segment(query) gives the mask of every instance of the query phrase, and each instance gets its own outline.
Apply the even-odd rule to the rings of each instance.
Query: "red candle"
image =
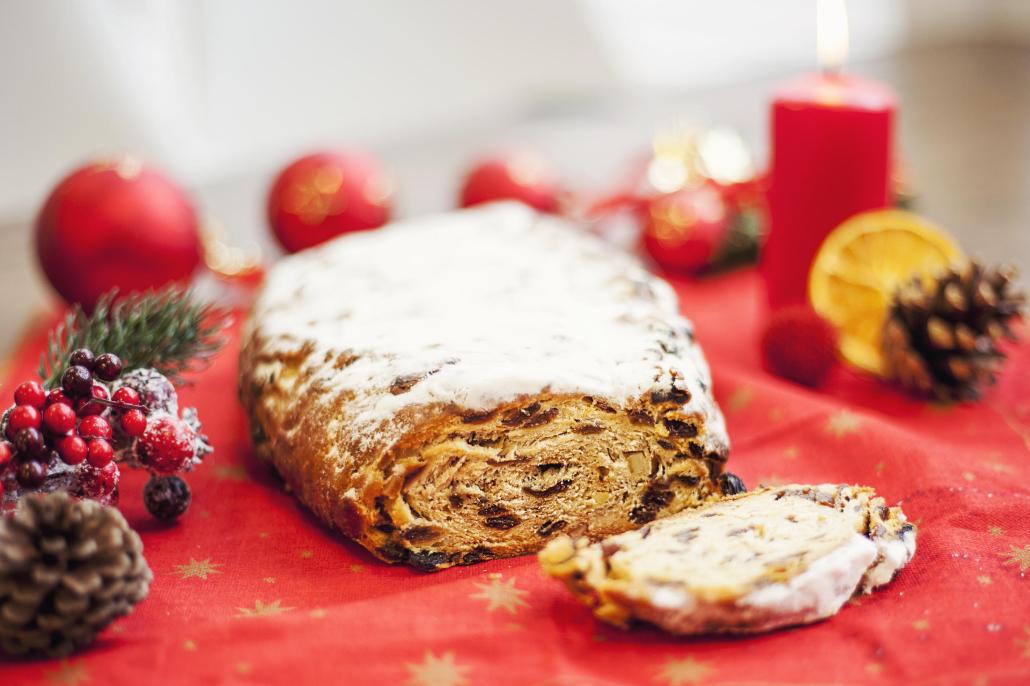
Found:
[[[888,200],[893,116],[896,108],[895,96],[887,87],[872,81],[832,71],[797,78],[778,91],[771,108],[771,183],[769,193],[769,230],[760,266],[766,285],[771,308],[805,302],[809,267],[825,236],[848,217],[865,210],[886,207]],[[831,25],[828,30],[820,16],[820,56],[825,62],[841,62],[846,48],[846,21],[841,3],[841,26]],[[836,40],[827,47],[825,40]]]

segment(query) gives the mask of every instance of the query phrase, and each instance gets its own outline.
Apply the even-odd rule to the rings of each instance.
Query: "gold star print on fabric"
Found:
[[[975,475],[971,472],[965,470],[962,474],[963,479],[968,482],[973,482],[975,479]]]
[[[924,618],[914,621],[911,626],[916,630],[922,632],[929,630],[930,626],[930,621]]]
[[[197,652],[198,647],[195,641],[188,639],[183,642],[182,647],[185,650],[189,652]]]
[[[1026,658],[1030,658],[1030,626],[1024,627],[1024,637],[1015,640],[1016,644],[1022,648],[1022,657]]]
[[[242,676],[246,676],[251,674],[253,670],[253,667],[251,663],[244,661],[236,663],[235,668],[236,673]]]
[[[826,430],[837,438],[842,438],[847,435],[856,432],[861,428],[862,422],[860,417],[846,410],[840,410],[829,417],[826,423]]]
[[[220,465],[214,468],[215,477],[221,480],[227,480],[239,482],[247,481],[248,476],[246,470],[240,465]]]
[[[983,463],[983,466],[997,473],[1010,475],[1014,474],[1016,470],[1011,465],[996,461],[992,461]]]
[[[734,390],[728,398],[727,405],[729,411],[735,413],[745,409],[752,403],[755,394],[752,388],[745,387],[741,387]]]
[[[1001,536],[1005,533],[1003,528],[997,525],[988,525],[987,531],[990,535],[996,537]]]
[[[992,581],[991,577],[986,575],[981,575],[976,578],[979,584],[983,586],[990,585]]]
[[[1014,546],[1010,546],[1010,551],[999,554],[1008,558],[1002,563],[1005,565],[1017,565],[1021,573],[1030,569],[1030,544],[1020,548]]]
[[[422,663],[406,663],[405,667],[409,672],[409,679],[405,682],[411,686],[462,686],[468,683],[465,673],[470,670],[469,666],[456,664],[454,653],[449,651],[437,658],[431,651],[426,651]]]
[[[273,584],[276,583],[276,577],[266,577],[262,579],[265,583],[269,584]]]
[[[176,569],[175,573],[179,575],[181,579],[198,578],[203,580],[207,580],[208,576],[222,573],[218,568],[224,565],[220,563],[213,563],[210,558],[198,561],[192,557],[188,564],[175,565]]]
[[[1000,416],[1008,427],[1018,436],[1021,438],[1028,452],[1030,450],[1030,428],[1022,426],[1018,419],[1007,412],[1003,409],[995,407],[995,410]]]
[[[52,684],[56,686],[79,686],[85,684],[92,683],[92,679],[84,666],[78,663],[72,664],[67,661],[62,661],[58,669],[46,671],[44,677],[47,684]]]
[[[300,557],[303,559],[309,559],[313,558],[314,554],[315,553],[311,550],[304,550],[300,552]]]
[[[794,459],[798,457],[800,453],[799,449],[795,446],[790,446],[784,450],[783,454],[784,458],[789,459]]]
[[[713,670],[708,664],[698,661],[691,657],[680,659],[673,659],[666,662],[662,667],[657,676],[658,680],[670,686],[682,686],[701,683]]]
[[[237,617],[249,618],[276,615],[293,610],[294,608],[281,606],[281,600],[278,599],[267,604],[260,600],[255,601],[254,607],[250,608],[237,608]]]
[[[326,610],[322,608],[315,608],[309,612],[309,616],[313,619],[324,619],[329,614]]]
[[[479,583],[475,584],[481,591],[468,597],[474,599],[487,601],[487,611],[492,612],[498,609],[502,609],[512,614],[516,613],[519,607],[523,607],[528,605],[522,598],[528,591],[516,588],[514,579],[502,580],[500,574],[492,575],[490,584]]]

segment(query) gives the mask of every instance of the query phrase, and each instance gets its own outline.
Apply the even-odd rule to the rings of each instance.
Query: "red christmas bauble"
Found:
[[[730,221],[725,202],[719,191],[710,184],[687,187],[673,193],[657,196],[643,205],[640,210],[642,226],[642,243],[647,252],[664,269],[694,272],[702,270],[710,264],[718,249],[729,233]]]
[[[531,152],[516,152],[485,158],[474,164],[465,177],[460,193],[460,207],[467,207],[497,200],[518,200],[540,211],[553,213],[559,210],[562,190],[554,174],[541,158]]]
[[[291,163],[278,175],[269,192],[267,210],[270,227],[283,248],[291,253],[322,243],[343,233],[376,228],[389,221],[392,208],[393,182],[378,159],[362,151],[316,153],[305,156]]]
[[[201,255],[197,218],[189,197],[182,189],[159,171],[142,165],[136,158],[126,157],[114,161],[89,164],[71,173],[54,188],[41,210],[36,223],[36,244],[39,261],[51,285],[68,303],[79,302],[89,311],[103,293],[113,288],[123,292],[138,291],[188,279],[200,263]]]
[[[761,349],[764,366],[779,376],[813,388],[821,386],[837,363],[838,333],[832,324],[814,311],[808,304],[783,308],[773,314],[761,340]]]

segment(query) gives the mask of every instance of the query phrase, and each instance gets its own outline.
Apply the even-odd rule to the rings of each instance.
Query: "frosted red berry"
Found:
[[[113,381],[121,374],[123,364],[119,357],[111,353],[105,353],[96,358],[93,368],[94,374],[101,379],[108,382]]]
[[[0,470],[2,470],[6,465],[10,463],[13,457],[13,447],[8,441],[0,441]]]
[[[21,461],[16,472],[16,477],[19,484],[23,487],[29,489],[37,488],[45,483],[48,473],[48,469],[47,465],[40,461],[32,459]]]
[[[87,457],[89,447],[85,440],[77,436],[68,436],[57,441],[57,451],[62,461],[70,465],[77,465],[83,462]]]
[[[90,395],[93,384],[93,376],[89,369],[80,365],[72,365],[62,374],[62,388],[66,394],[73,398],[86,397]]]
[[[81,437],[86,438],[91,438],[110,439],[112,434],[112,430],[108,421],[102,417],[94,415],[83,418],[79,423],[78,432]]]
[[[26,405],[41,409],[45,406],[46,394],[41,384],[37,381],[32,380],[24,382],[17,387],[14,394],[14,400],[17,405]]]
[[[112,446],[107,440],[101,438],[97,438],[89,441],[87,460],[89,464],[95,467],[104,467],[114,459],[114,452]]]
[[[103,499],[114,494],[118,486],[120,478],[120,471],[117,463],[112,461],[100,468],[87,464],[79,469],[77,480],[73,487],[73,492],[76,496],[97,499]]]
[[[195,450],[195,434],[183,421],[170,416],[164,416],[152,420],[139,440],[138,447],[141,460],[157,472],[169,474],[181,469],[189,459],[193,457]]]
[[[73,351],[70,355],[68,359],[70,365],[74,365],[81,366],[89,370],[94,368],[95,359],[92,351],[86,348],[81,348]]]
[[[134,437],[142,435],[146,429],[147,425],[146,417],[141,410],[133,409],[125,412],[121,419],[121,426],[124,432],[128,435]]]
[[[80,417],[103,414],[105,406],[100,403],[93,402],[93,398],[99,398],[103,400],[108,400],[108,395],[107,391],[102,385],[94,384],[89,397],[80,398],[76,400],[75,407],[76,411]]]
[[[41,416],[38,409],[30,405],[18,405],[12,409],[8,417],[8,425],[11,430],[15,432],[25,428],[31,428],[38,429],[41,424]]]
[[[54,388],[47,392],[46,397],[46,404],[49,405],[57,403],[62,403],[70,405],[72,404],[71,399],[59,388]]]
[[[65,436],[75,428],[77,417],[75,412],[70,405],[62,403],[57,403],[49,406],[43,411],[43,424],[46,430],[56,435]]]
[[[128,386],[122,386],[115,391],[111,399],[120,403],[134,405],[139,405],[140,401],[139,393],[134,389]]]

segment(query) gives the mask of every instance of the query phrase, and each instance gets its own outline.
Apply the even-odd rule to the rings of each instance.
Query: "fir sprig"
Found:
[[[112,290],[102,296],[90,315],[79,305],[75,305],[62,322],[50,332],[46,351],[41,357],[39,374],[48,387],[56,385],[65,369],[70,352],[78,348],[87,348],[98,354],[110,352],[120,357],[126,370],[150,366],[168,377],[173,383],[180,384],[184,373],[199,370],[225,343],[223,332],[231,319],[228,312],[216,306],[196,299],[192,292],[176,285],[157,290],[128,295],[116,300],[117,291]]]

